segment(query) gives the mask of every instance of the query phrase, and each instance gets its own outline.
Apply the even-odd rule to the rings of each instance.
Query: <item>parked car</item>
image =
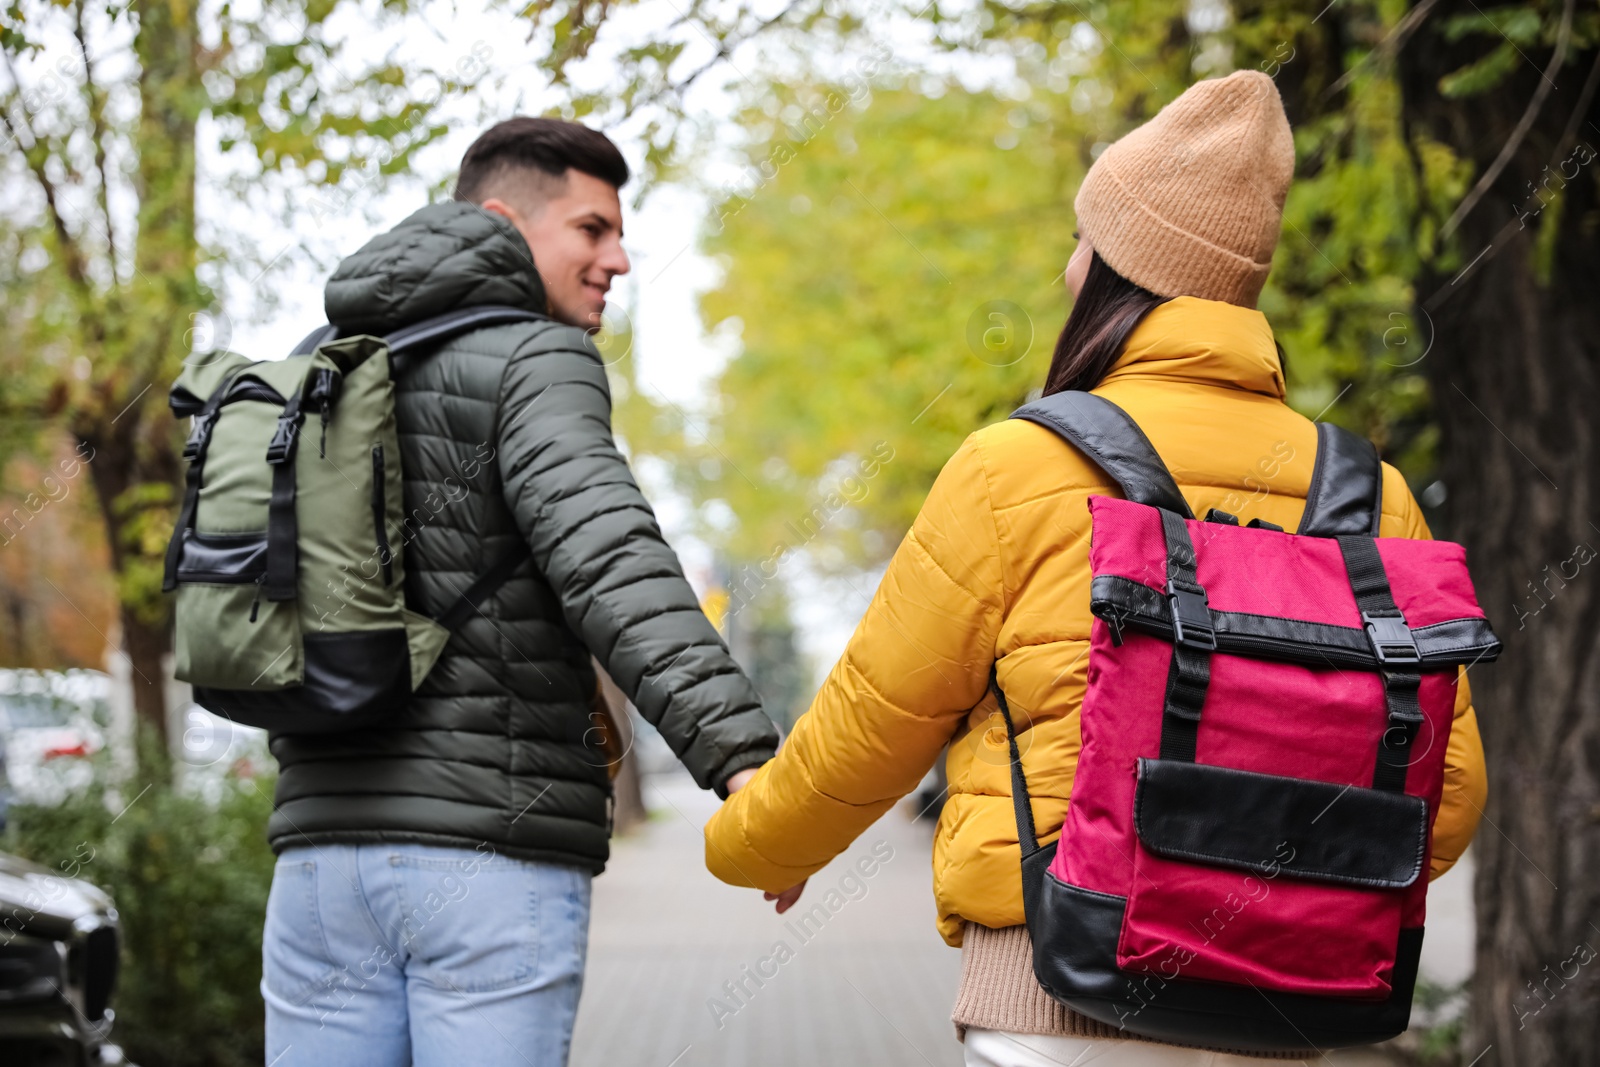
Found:
[[[112,678],[102,672],[80,669],[57,671],[0,668],[0,753],[18,802],[52,805],[88,785],[94,775],[93,757],[114,740],[110,713]],[[251,778],[274,767],[265,731],[234,723],[192,702],[172,717],[173,753],[184,787],[215,799],[229,776]],[[131,767],[132,753],[128,750],[118,762]],[[130,745],[124,732],[122,746]]]
[[[89,759],[104,746],[109,718],[110,677],[100,672],[78,669],[62,671],[0,669],[0,747],[4,748],[5,770],[18,802],[57,803],[70,792],[87,787],[94,773]]]
[[[92,847],[84,844],[55,871],[0,851],[0,1062],[11,1067],[85,1067],[128,1063],[120,1048],[108,1040],[115,1015],[110,1005],[117,978],[119,951],[117,912],[107,894],[76,876],[93,857]],[[0,770],[0,807],[9,793]]]

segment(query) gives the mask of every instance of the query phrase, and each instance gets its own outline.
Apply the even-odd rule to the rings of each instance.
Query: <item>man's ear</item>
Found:
[[[516,228],[521,229],[522,218],[519,212],[509,204],[497,197],[492,197],[485,200],[478,205],[481,209],[501,216],[508,219]]]

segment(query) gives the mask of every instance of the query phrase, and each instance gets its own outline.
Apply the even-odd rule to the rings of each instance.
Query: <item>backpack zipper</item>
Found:
[[[255,589],[249,615],[249,622],[254,623],[257,621],[262,589],[266,576],[264,571],[255,581]]]
[[[392,556],[386,528],[384,445],[380,442],[374,444],[372,451],[373,486],[371,499],[378,554],[386,586],[392,584]]]

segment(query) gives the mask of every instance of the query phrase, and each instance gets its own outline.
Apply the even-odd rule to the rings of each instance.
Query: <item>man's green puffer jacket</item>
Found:
[[[415,842],[495,850],[513,856],[602,870],[608,855],[609,785],[591,714],[592,652],[703,786],[723,791],[728,776],[771,758],[778,738],[755,692],[702,612],[612,436],[607,376],[596,348],[578,328],[544,321],[491,327],[456,339],[418,360],[398,378],[396,407],[405,485],[404,558],[408,607],[430,615],[442,614],[467,584],[521,539],[532,555],[456,634],[408,706],[383,728],[328,736],[274,736],[270,745],[282,768],[268,835],[275,850],[320,843]],[[345,334],[381,334],[457,307],[500,303],[546,313],[546,295],[524,239],[506,220],[465,203],[425,207],[342,262],[325,289],[327,315]]]

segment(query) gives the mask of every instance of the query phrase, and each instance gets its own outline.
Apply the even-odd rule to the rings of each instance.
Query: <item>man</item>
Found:
[[[752,688],[703,614],[613,441],[606,373],[591,341],[612,279],[628,271],[618,191],[630,174],[617,148],[602,134],[570,122],[518,117],[484,132],[463,157],[455,202],[427,206],[341,263],[325,289],[328,318],[346,334],[381,334],[452,309],[487,304],[520,306],[550,319],[484,328],[444,344],[398,377],[396,408],[405,483],[407,600],[412,611],[440,614],[478,573],[520,543],[531,555],[458,631],[403,713],[385,728],[328,736],[275,736],[270,744],[282,767],[268,837],[279,854],[263,938],[268,1062],[281,1067],[315,1064],[502,1064],[531,1067],[565,1064],[582,980],[592,877],[608,859],[609,780],[590,712],[597,682],[591,652],[704,786],[726,796],[773,754],[777,737]]]

